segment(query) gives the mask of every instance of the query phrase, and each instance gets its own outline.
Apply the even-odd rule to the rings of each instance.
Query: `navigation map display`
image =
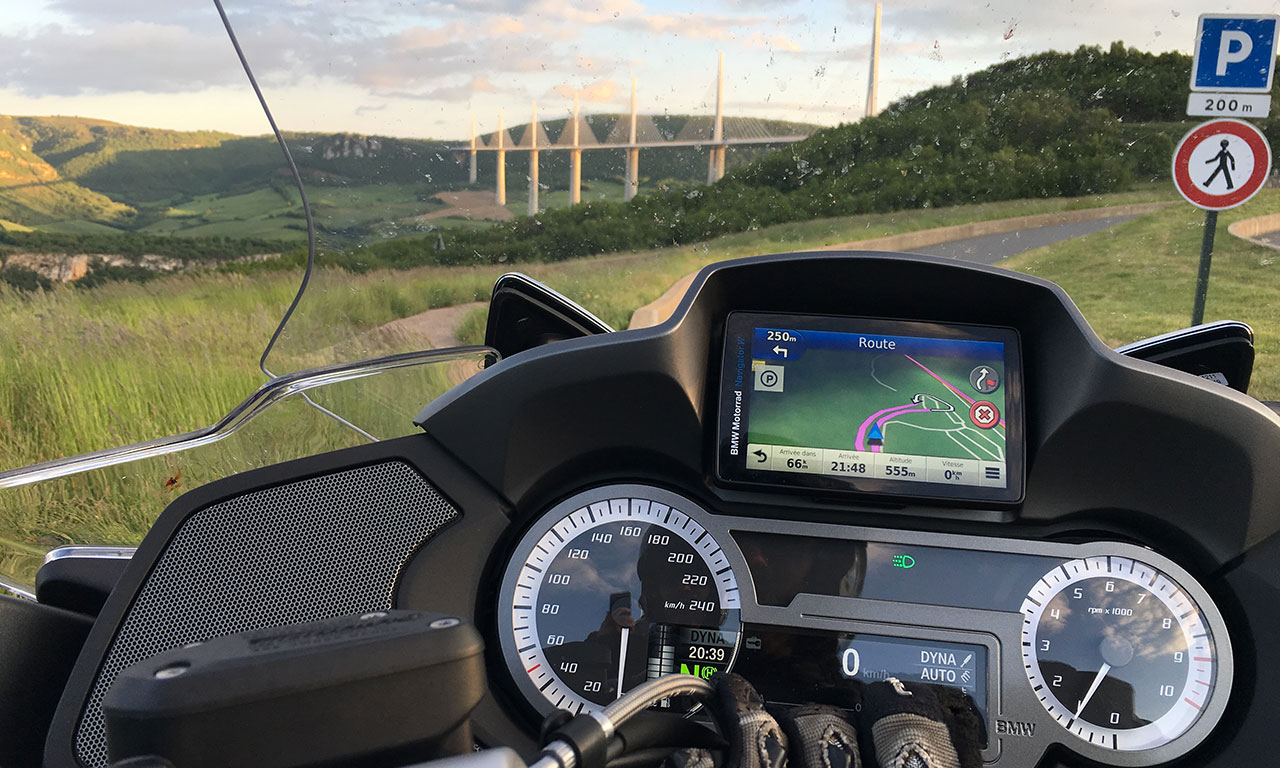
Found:
[[[1021,495],[1022,466],[1021,377],[1017,334],[1009,329],[869,319],[735,313],[728,320],[721,397],[719,476],[725,480],[934,497],[1017,501]]]

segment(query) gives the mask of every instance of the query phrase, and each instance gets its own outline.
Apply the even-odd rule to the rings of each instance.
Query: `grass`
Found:
[[[255,364],[262,347],[296,288],[297,272],[269,272],[251,276],[211,273],[161,278],[145,284],[110,284],[89,290],[61,287],[49,293],[22,294],[0,288],[0,397],[0,467],[9,468],[194,429],[212,423],[264,381]],[[617,328],[625,328],[634,309],[657,298],[678,278],[710,262],[752,254],[798,250],[962,222],[1169,198],[1164,188],[1096,198],[1018,201],[786,224],[691,246],[550,264],[489,265],[350,273],[320,269],[270,364],[276,372],[421,348],[421,339],[376,330],[387,322],[432,308],[486,299],[494,279],[513,266],[557,288]],[[175,492],[236,471],[351,444],[355,437],[300,403],[275,407],[234,438],[193,452],[0,492],[0,571],[29,580],[38,561],[32,554],[64,542],[134,543]],[[443,370],[427,370],[377,378],[323,391],[316,396],[380,435],[405,434],[416,411],[445,386]],[[1121,339],[1181,326],[1170,313],[1112,336]],[[1092,320],[1107,307],[1142,305],[1139,295],[1100,296],[1086,311]],[[480,309],[464,317],[460,335],[466,343],[482,340],[486,313]],[[1044,252],[1026,268],[1053,277],[1060,260]],[[1233,314],[1218,306],[1220,273],[1215,272],[1210,311]],[[1198,249],[1198,232],[1190,230],[1181,236]],[[1076,288],[1089,298],[1087,285]]]
[[[39,225],[36,230],[62,234],[119,234],[121,229],[96,222],[76,219],[57,221]]]
[[[19,232],[32,232],[36,230],[31,227],[18,223],[2,219],[0,219],[0,231]]]
[[[582,201],[610,200],[619,201],[623,199],[624,184],[609,181],[594,180],[583,183],[581,194]],[[508,181],[507,202],[506,207],[517,216],[527,215],[528,210],[528,191],[527,176],[520,174],[520,180],[524,183],[516,183],[509,170]],[[539,199],[540,210],[567,207],[570,203],[570,194],[568,189],[540,190]],[[547,179],[541,178],[544,184]]]
[[[212,194],[198,196],[175,206],[159,204],[154,207],[162,215],[158,220],[140,229],[143,233],[188,236],[225,236],[299,240],[305,238],[305,233],[288,226],[298,226],[302,219],[289,216],[301,211],[294,194],[287,198],[271,189],[265,187],[248,193],[224,196]]]
[[[1189,325],[1205,215],[1189,205],[1180,204],[1088,236],[1057,243],[1010,258],[1000,265],[1049,279],[1061,285],[1075,301],[1095,331],[1112,347]],[[1243,206],[1219,214],[1206,308],[1205,320],[1234,319],[1249,323],[1255,330],[1255,369],[1249,393],[1262,400],[1280,400],[1280,252],[1237,239],[1226,232],[1230,222],[1280,211],[1280,190],[1264,190]]]

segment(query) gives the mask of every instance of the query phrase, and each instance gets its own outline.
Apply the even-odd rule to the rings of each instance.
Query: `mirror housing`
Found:
[[[1246,394],[1250,382],[1254,360],[1254,335],[1251,326],[1239,321],[1223,320],[1174,331],[1122,346],[1115,350],[1121,354],[1159,364],[1208,379]]]

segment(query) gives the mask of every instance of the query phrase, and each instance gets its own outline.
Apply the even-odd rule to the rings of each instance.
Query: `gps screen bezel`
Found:
[[[1018,503],[1023,500],[1025,465],[1025,431],[1023,374],[1019,335],[1015,329],[1004,327],[860,317],[736,311],[726,317],[721,360],[715,454],[715,476],[721,485],[842,494],[863,494],[914,499]],[[1006,440],[1005,474],[1008,482],[1005,488],[872,478],[856,478],[747,468],[742,455],[730,455],[735,405],[733,381],[736,363],[732,340],[741,335],[747,339],[749,366],[751,340],[757,328],[824,331],[881,335],[998,342],[1004,344],[1005,356],[1004,369]],[[744,454],[749,443],[752,387],[743,388],[739,435],[740,450]]]

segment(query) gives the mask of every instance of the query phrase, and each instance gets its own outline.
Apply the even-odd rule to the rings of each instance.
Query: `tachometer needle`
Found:
[[[1073,716],[1078,719],[1086,706],[1098,688],[1103,679],[1107,676],[1111,668],[1110,664],[1104,663],[1095,677],[1084,698],[1080,701],[1077,709]],[[625,635],[624,637],[624,647],[625,645]]]
[[[623,687],[623,679],[625,667],[630,628],[625,626],[620,628],[621,632],[620,650],[618,668],[617,698],[621,698],[624,692]]]

